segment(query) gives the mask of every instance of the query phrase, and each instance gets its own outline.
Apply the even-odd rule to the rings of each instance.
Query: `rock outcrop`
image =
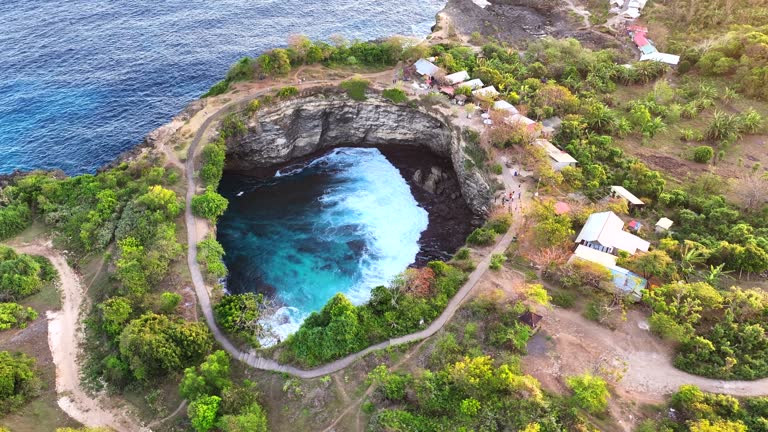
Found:
[[[426,148],[438,156],[449,159],[458,179],[461,193],[470,209],[478,216],[487,216],[490,209],[491,191],[486,179],[470,160],[464,150],[464,143],[459,130],[451,126],[449,120],[423,111],[405,106],[392,104],[378,97],[371,97],[365,101],[359,102],[340,95],[328,96],[316,95],[281,102],[264,109],[247,121],[247,133],[240,137],[229,141],[227,147],[227,169],[242,171],[283,165],[294,160],[304,158],[331,148],[343,146],[383,147],[396,146],[416,146]],[[418,182],[429,188],[438,187],[442,173],[424,172]]]

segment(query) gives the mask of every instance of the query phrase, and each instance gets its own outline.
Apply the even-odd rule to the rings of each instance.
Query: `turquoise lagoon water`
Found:
[[[277,313],[266,320],[281,339],[295,331],[309,313],[319,310],[337,292],[345,293],[355,304],[364,303],[373,287],[387,283],[411,264],[419,251],[419,237],[428,226],[428,214],[415,200],[408,185],[399,172],[376,148],[338,148],[304,166],[264,179],[226,173],[219,191],[230,200],[230,207],[218,224],[218,237],[227,252],[225,260],[230,272],[226,290],[232,292],[264,292],[274,296],[281,306]]]

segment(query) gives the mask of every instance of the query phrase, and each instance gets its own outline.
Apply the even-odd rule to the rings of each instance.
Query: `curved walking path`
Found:
[[[313,369],[307,370],[284,364],[259,356],[253,351],[245,352],[238,349],[222,332],[214,320],[211,302],[197,259],[198,232],[196,228],[197,223],[208,223],[198,219],[191,213],[191,200],[197,189],[194,165],[196,150],[211,124],[220,118],[234,107],[273,89],[267,88],[228,103],[221,107],[205,120],[197,131],[189,148],[185,166],[187,185],[185,215],[188,237],[188,263],[195,291],[206,321],[218,343],[234,357],[257,369],[285,373],[304,379],[316,378],[342,370],[369,353],[392,346],[423,340],[435,334],[450,320],[488,269],[492,254],[504,252],[514,238],[513,230],[507,232],[470,275],[467,281],[450,301],[442,314],[423,330],[375,344],[361,351]],[[705,378],[689,374],[673,367],[670,356],[662,354],[649,355],[648,364],[632,371],[635,379],[648,383],[648,391],[652,393],[658,390],[668,391],[684,384],[695,384],[705,391],[725,393],[740,396],[760,396],[768,394],[768,379],[753,381],[727,381]],[[508,167],[503,166],[503,180],[508,191],[517,191],[517,180]],[[299,86],[300,88],[336,82],[308,82]]]
[[[488,268],[491,255],[486,256],[469,276],[468,280],[451,300],[441,315],[423,330],[376,344],[356,353],[311,370],[306,370],[278,363],[273,360],[258,356],[254,351],[244,352],[235,347],[220,329],[215,321],[210,298],[197,258],[198,231],[196,224],[208,222],[193,216],[191,209],[191,201],[197,190],[195,175],[195,157],[197,149],[211,124],[229,112],[234,107],[273,89],[269,88],[242,98],[229,102],[210,115],[201,125],[197,131],[189,147],[185,166],[187,185],[185,214],[184,214],[188,237],[188,263],[194,288],[205,319],[217,342],[234,357],[257,369],[286,373],[305,379],[317,378],[343,369],[369,353],[392,346],[422,340],[435,334],[449,321]],[[492,253],[503,253],[512,241],[513,235],[511,231],[504,235],[495,247]],[[317,86],[318,82],[309,82],[303,86]]]

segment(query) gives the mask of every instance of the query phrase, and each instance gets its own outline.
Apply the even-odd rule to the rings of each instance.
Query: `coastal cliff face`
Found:
[[[486,217],[490,211],[491,191],[485,178],[472,163],[464,163],[470,158],[465,154],[463,141],[459,131],[451,127],[448,120],[405,106],[392,104],[378,97],[372,97],[359,103],[344,96],[326,96],[318,95],[281,102],[260,111],[246,121],[248,132],[244,135],[227,143],[227,169],[243,171],[280,165],[335,147],[344,146],[378,147],[384,149],[401,146],[426,148],[438,156],[448,159],[457,176],[461,194],[472,212],[479,216]],[[413,181],[425,183],[436,181],[428,176]],[[427,188],[435,186],[428,183]]]

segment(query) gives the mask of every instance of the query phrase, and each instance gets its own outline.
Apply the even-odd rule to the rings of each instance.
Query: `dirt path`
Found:
[[[167,421],[177,416],[182,413],[184,409],[188,406],[188,400],[183,400],[177,408],[170,414],[164,418],[153,421],[148,427],[151,428],[157,427],[161,425]]]
[[[56,390],[59,395],[58,404],[62,410],[75,420],[89,427],[106,426],[120,432],[131,432],[146,430],[122,409],[118,407],[104,395],[90,396],[82,388],[80,382],[80,366],[78,362],[79,345],[82,335],[79,319],[84,299],[84,289],[80,278],[67,263],[64,256],[52,248],[50,242],[44,243],[13,245],[18,252],[43,256],[49,259],[58,272],[62,301],[61,311],[47,311],[49,344],[56,370]]]
[[[736,396],[768,396],[768,379],[752,381],[726,381],[695,376],[675,368],[672,363],[673,351],[648,330],[645,317],[640,311],[631,311],[624,322],[615,331],[588,320],[576,312],[559,307],[547,312],[542,328],[551,338],[551,344],[546,353],[531,354],[523,359],[525,370],[544,380],[582,373],[586,370],[603,367],[624,369],[623,378],[616,383],[616,387],[628,398],[645,403],[661,403],[665,401],[665,396],[678,390],[681,385],[693,384],[708,392],[724,393]]]

